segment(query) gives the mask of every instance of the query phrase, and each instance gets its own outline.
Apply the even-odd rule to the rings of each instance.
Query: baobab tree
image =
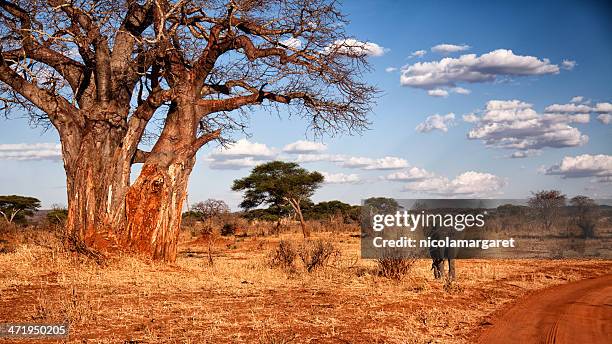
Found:
[[[245,130],[250,110],[256,105],[305,118],[314,132],[355,132],[365,127],[375,89],[362,80],[372,45],[349,37],[344,30],[346,20],[335,1],[319,0],[232,0],[226,1],[204,0],[0,0],[0,107],[9,115],[29,113],[33,120],[52,125],[59,133],[67,182],[68,207],[67,230],[73,242],[94,252],[137,251],[158,259],[175,261],[176,244],[188,179],[194,165],[196,151],[211,141],[227,142],[235,130]],[[130,180],[133,164],[143,165],[134,183]]]

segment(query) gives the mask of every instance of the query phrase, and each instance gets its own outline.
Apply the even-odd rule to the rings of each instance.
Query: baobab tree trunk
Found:
[[[187,183],[195,161],[194,155],[186,149],[192,141],[174,142],[170,134],[163,134],[153,151],[147,155],[140,174],[134,183],[130,186],[130,173],[136,149],[125,144],[125,134],[109,125],[97,123],[83,132],[89,133],[75,140],[73,136],[64,136],[62,143],[65,167],[67,176],[68,206],[67,231],[73,242],[86,250],[104,254],[119,251],[138,253],[154,259],[174,262],[176,258],[176,245],[182,217],[182,209],[187,193]]]
[[[127,225],[124,246],[138,252],[144,253],[153,258],[172,262],[176,260],[176,247],[182,216],[182,209],[187,193],[188,178],[193,166],[195,159],[191,158],[187,161],[175,162],[166,168],[152,164],[144,166],[138,179],[129,189],[126,199],[126,205]]]
[[[85,135],[75,134],[62,136],[62,145],[65,169],[67,177],[68,215],[66,225],[67,233],[74,242],[83,244],[87,247],[97,251],[113,251],[119,248],[119,235],[125,224],[124,205],[123,201],[129,185],[129,164],[126,169],[126,163],[119,133],[108,125],[101,122],[90,122],[84,131]]]

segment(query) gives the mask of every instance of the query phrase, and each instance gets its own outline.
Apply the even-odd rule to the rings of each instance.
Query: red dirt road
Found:
[[[516,304],[503,313],[491,320],[492,326],[485,329],[478,338],[478,343],[605,343],[609,343],[612,336],[612,275],[605,276],[571,283],[537,292]]]

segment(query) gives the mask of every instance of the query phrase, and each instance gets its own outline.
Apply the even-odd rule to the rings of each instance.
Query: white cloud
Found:
[[[410,54],[409,58],[415,57],[420,58],[424,56],[427,52],[426,50],[417,50]]]
[[[409,183],[404,187],[404,191],[417,191],[430,194],[445,195],[478,196],[488,196],[498,194],[506,184],[503,178],[491,174],[472,171],[468,171],[463,173],[451,180],[445,177],[438,176]]]
[[[562,68],[566,70],[571,70],[577,65],[576,61],[570,60],[563,60],[561,64],[561,68]]]
[[[276,155],[275,151],[264,144],[252,142],[246,139],[241,139],[225,148],[221,147],[211,154],[210,157],[217,160],[225,160],[251,157],[251,158],[264,160],[274,158]]]
[[[386,69],[385,67],[385,72],[389,73],[394,72],[398,70],[398,68],[394,67],[387,67]]]
[[[555,74],[559,72],[559,67],[548,60],[530,56],[515,55],[511,50],[499,49],[479,56],[472,54],[463,55],[458,58],[444,58],[439,61],[421,62],[404,67],[400,79],[401,85],[418,88],[429,89],[444,87],[455,87],[458,82],[474,83],[494,81],[497,76],[521,76]]]
[[[471,47],[467,45],[441,44],[440,44],[431,48],[431,51],[436,53],[447,54],[467,50]]]
[[[545,112],[574,113],[588,113],[592,111],[591,107],[581,104],[570,103],[568,104],[553,104],[545,108]]]
[[[213,169],[237,169],[255,166],[264,162],[274,160],[277,155],[274,149],[270,148],[266,144],[250,142],[248,139],[241,139],[225,148],[221,147],[210,154],[206,160],[210,162],[210,167]]]
[[[362,157],[346,157],[340,161],[340,165],[343,167],[350,168],[365,168],[374,164],[374,159],[370,158]]]
[[[20,143],[18,144],[0,144],[0,160],[43,160],[47,159],[56,160],[61,159],[62,154],[61,149],[61,144],[49,143]]]
[[[488,146],[499,148],[512,149],[520,151],[537,150],[547,147],[555,148],[581,146],[588,142],[588,136],[583,134],[576,128],[568,125],[572,123],[588,123],[590,114],[579,114],[575,115],[565,114],[538,114],[530,104],[516,100],[507,101],[493,100],[487,103],[486,108],[476,124],[468,133],[468,138],[482,140]]]
[[[612,121],[612,114],[606,113],[602,113],[597,116],[597,119],[603,124],[607,125],[611,123]]]
[[[434,173],[428,171],[424,169],[416,167],[409,168],[411,169],[396,172],[383,177],[383,179],[390,181],[404,182],[409,181],[415,181],[435,177]]]
[[[602,103],[597,103],[595,107],[593,109],[594,112],[603,113],[612,113],[612,103],[604,102]]]
[[[299,154],[294,161],[298,163],[321,162],[331,162],[336,164],[341,167],[354,169],[375,170],[394,170],[408,167],[408,162],[404,159],[391,156],[380,158],[359,157],[336,154]]]
[[[460,87],[456,87],[452,89],[453,92],[458,94],[467,95],[468,95],[472,92],[468,89],[467,89]]]
[[[245,158],[219,160],[209,159],[210,163],[209,168],[219,170],[234,170],[238,169],[254,167],[265,162],[265,160],[257,160],[251,157],[247,157]]]
[[[443,132],[448,132],[448,127],[454,123],[455,115],[454,113],[450,113],[443,116],[436,114],[427,117],[425,121],[417,125],[415,129],[417,132],[424,133],[430,132],[434,130],[439,130]]]
[[[325,53],[336,52],[340,54],[351,56],[375,56],[375,57],[384,55],[386,49],[382,47],[375,43],[369,42],[362,42],[352,38],[347,39],[338,40],[329,46],[324,48],[323,52]]]
[[[449,95],[448,91],[447,91],[443,89],[431,89],[433,90],[428,90],[428,95],[434,97],[446,97]]]
[[[478,116],[473,113],[469,113],[462,116],[462,118],[465,122],[472,123],[478,122],[480,120]]]
[[[584,97],[582,96],[576,96],[571,99],[571,103],[582,103],[584,101]]]
[[[387,156],[382,158],[377,159],[371,164],[364,169],[371,170],[392,170],[404,168],[408,167],[408,162],[404,159],[396,157]]]
[[[302,45],[302,43],[300,39],[292,37],[289,38],[285,40],[279,41],[279,43],[292,49],[298,50],[301,49]]]
[[[325,144],[318,142],[302,140],[298,140],[298,141],[288,144],[283,148],[283,152],[291,154],[309,154],[320,153],[326,150],[328,148]]]
[[[343,160],[340,164],[341,166],[349,168],[361,168],[367,170],[391,170],[400,169],[408,167],[408,163],[405,159],[389,156],[387,156],[382,158],[376,159],[360,157],[349,157]]]
[[[356,174],[333,173],[321,172],[324,177],[324,183],[331,184],[352,184],[360,182],[360,177]]]
[[[545,173],[549,175],[559,175],[563,178],[576,178],[595,177],[598,182],[608,182],[612,180],[612,156],[603,154],[597,155],[584,154],[575,157],[569,156],[564,157],[561,162],[546,169]]]

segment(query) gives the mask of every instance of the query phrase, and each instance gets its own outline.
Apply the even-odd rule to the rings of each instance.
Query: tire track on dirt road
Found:
[[[559,286],[552,287],[535,293],[513,305],[504,312],[490,319],[492,326],[484,329],[478,338],[478,343],[544,343],[548,344],[557,343],[609,343],[612,336],[612,274],[600,277],[574,282]]]

